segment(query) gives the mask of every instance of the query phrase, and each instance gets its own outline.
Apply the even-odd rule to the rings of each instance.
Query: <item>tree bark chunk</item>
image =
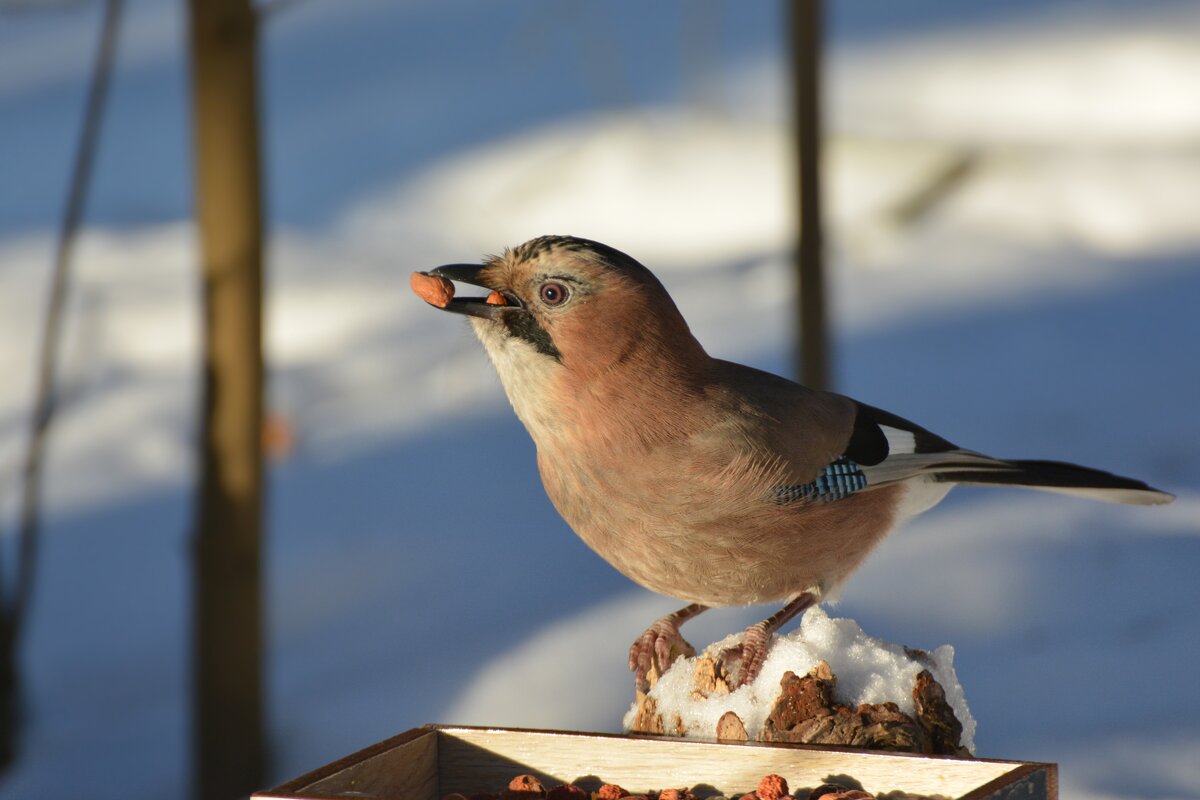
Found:
[[[833,698],[837,680],[823,660],[805,677],[798,677],[792,672],[786,673],[781,682],[781,691],[757,738],[762,741],[836,745],[929,754],[970,755],[960,744],[962,728],[946,701],[944,692],[927,670],[919,673],[913,690],[917,711],[916,718],[902,712],[895,703],[862,704],[855,708],[836,703]]]
[[[960,745],[963,728],[946,699],[943,687],[936,681],[928,670],[922,670],[917,676],[913,691],[913,696],[918,722],[925,731],[930,743],[930,753],[969,756],[969,751]]]
[[[748,741],[749,737],[741,718],[734,711],[728,711],[717,721],[717,736],[718,740],[727,741]]]

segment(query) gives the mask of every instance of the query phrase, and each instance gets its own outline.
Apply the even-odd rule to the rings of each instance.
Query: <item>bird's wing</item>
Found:
[[[775,492],[777,502],[814,501],[834,501],[858,492],[918,479],[944,483],[1020,486],[1082,496],[1109,502],[1140,504],[1157,504],[1171,501],[1172,496],[1151,487],[1141,481],[1095,469],[1059,461],[999,459],[959,447],[945,439],[897,415],[857,402],[853,429],[843,453],[827,465],[814,480],[802,485],[782,487]]]
[[[931,475],[944,468],[965,469],[994,462],[987,457],[961,448],[920,426],[896,415],[855,401],[851,401],[855,410],[853,424],[842,452],[823,467],[813,479],[805,483],[780,487],[774,492],[777,502],[828,502],[838,500],[859,492],[890,485],[923,475]]]
[[[715,361],[722,396],[717,404],[729,418],[738,420],[736,437],[724,434],[720,449],[723,454],[744,450],[752,461],[764,459],[781,467],[770,485],[769,497],[781,504],[836,501],[863,492],[910,481],[1019,486],[1084,496],[1109,502],[1145,504],[1168,503],[1173,497],[1137,480],[1086,467],[1055,461],[998,459],[963,448],[902,417],[840,395],[812,390],[771,374],[727,362]]]
[[[843,452],[855,423],[856,405],[854,401],[841,395],[813,390],[776,375],[738,364],[714,359],[716,378],[705,402],[719,420],[730,423],[737,431],[736,442],[731,439],[729,446],[742,449],[756,457],[779,462],[787,479],[802,482],[810,480]]]
[[[736,420],[741,436],[713,436],[726,448],[742,448],[784,465],[779,481],[772,485],[772,498],[778,503],[835,501],[862,491],[900,482],[942,465],[968,466],[985,457],[961,449],[941,437],[905,419],[838,394],[813,390],[772,374],[741,365],[716,361],[723,393],[715,406],[723,410],[723,419]]]

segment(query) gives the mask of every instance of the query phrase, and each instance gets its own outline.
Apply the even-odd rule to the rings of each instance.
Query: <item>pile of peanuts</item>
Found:
[[[467,795],[453,793],[443,796],[442,800],[698,800],[689,788],[671,788],[634,794],[615,784],[602,784],[596,792],[589,792],[573,784],[563,784],[546,789],[538,778],[524,773],[511,780],[507,788],[498,794],[478,793]],[[731,800],[874,800],[873,795],[859,789],[852,789],[836,784],[824,784],[809,792],[805,798],[797,798],[791,794],[786,780],[779,775],[771,774],[763,777],[755,791],[736,796]],[[706,800],[730,800],[730,798],[712,797]]]

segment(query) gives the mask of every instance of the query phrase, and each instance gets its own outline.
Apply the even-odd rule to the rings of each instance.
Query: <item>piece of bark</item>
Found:
[[[637,709],[629,729],[631,733],[663,734],[667,732],[667,725],[662,714],[658,712],[655,700],[647,694],[638,693]],[[676,714],[671,721],[674,736],[683,737],[686,733],[686,727],[680,715]]]
[[[787,730],[774,730],[773,735],[762,737],[767,741],[776,741],[836,745],[909,752],[926,752],[923,731],[911,718],[901,712],[894,703],[864,704],[853,710],[843,706],[835,706],[831,712],[800,721]]]
[[[963,728],[946,699],[943,687],[936,681],[928,670],[922,670],[917,676],[913,691],[913,698],[918,722],[925,731],[929,742],[929,753],[969,756],[970,752],[966,748],[961,746]]]
[[[759,738],[765,741],[806,741],[792,737],[792,732],[807,721],[831,715],[834,708],[833,691],[837,683],[826,662],[820,661],[803,679],[790,671],[786,672],[781,681],[781,692],[766,720]]]
[[[703,655],[696,660],[693,677],[693,695],[696,700],[705,699],[714,696],[724,696],[730,694],[729,677],[722,666],[712,656]]]
[[[717,722],[716,731],[717,739],[724,741],[746,741],[750,738],[741,719],[734,711],[726,711]]]
[[[914,691],[922,696],[916,707],[924,710],[928,720],[919,721],[900,711],[896,703],[862,704],[853,709],[832,700],[837,680],[825,662],[820,663],[803,679],[788,671],[781,682],[781,692],[766,720],[758,738],[764,741],[838,745],[929,754],[963,754],[966,750],[960,746],[961,728],[945,700],[944,693],[928,673],[917,681]]]
[[[655,700],[650,695],[639,694],[637,710],[629,731],[633,733],[658,734],[664,734],[665,730],[662,715],[658,713]]]

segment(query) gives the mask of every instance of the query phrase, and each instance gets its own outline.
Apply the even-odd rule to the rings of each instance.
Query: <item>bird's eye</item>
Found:
[[[567,298],[569,293],[567,288],[563,284],[556,282],[548,282],[541,285],[539,289],[539,297],[544,304],[550,306],[557,306],[562,304]]]

